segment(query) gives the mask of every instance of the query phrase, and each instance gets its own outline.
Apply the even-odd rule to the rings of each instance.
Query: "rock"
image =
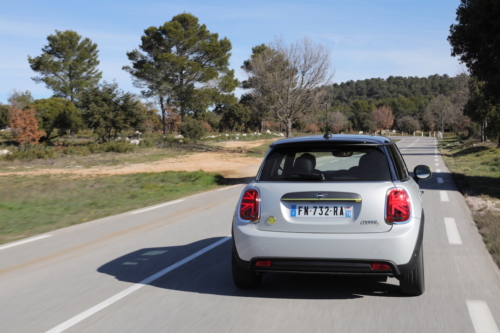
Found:
[[[130,144],[132,144],[139,145],[140,141],[135,139],[134,140],[130,140]]]
[[[266,133],[271,134],[271,131],[270,130],[266,130]]]
[[[12,154],[11,153],[9,150],[5,149],[4,150],[0,150],[0,156]]]
[[[180,139],[185,138],[183,137],[185,136],[178,134],[180,135],[177,135],[173,138]]]

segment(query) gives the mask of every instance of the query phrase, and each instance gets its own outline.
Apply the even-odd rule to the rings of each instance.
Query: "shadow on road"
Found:
[[[231,240],[168,273],[149,284],[156,287],[180,291],[224,296],[289,299],[354,299],[366,296],[401,297],[398,285],[394,285],[376,281],[370,278],[327,275],[298,274],[296,275],[269,273],[265,274],[260,288],[253,290],[241,290],[235,287],[232,281],[230,261],[231,247]],[[139,283],[150,276],[217,241],[222,238],[209,238],[186,245],[150,248],[141,249],[118,258],[98,268],[98,272],[110,275],[121,281],[133,283]]]

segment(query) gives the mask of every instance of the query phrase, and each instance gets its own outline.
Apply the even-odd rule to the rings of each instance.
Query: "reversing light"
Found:
[[[239,215],[242,220],[253,221],[257,221],[259,218],[259,202],[260,200],[258,191],[255,189],[247,189],[244,193],[241,202],[239,211]]]
[[[372,270],[382,271],[386,271],[391,270],[391,266],[387,264],[381,263],[372,263],[371,266]]]
[[[272,265],[272,261],[268,260],[258,260],[260,261],[256,261],[255,266],[258,267],[271,267]]]
[[[409,196],[405,189],[401,188],[393,188],[388,191],[387,195],[386,218],[385,218],[387,222],[404,222],[410,219],[410,210],[411,209]]]

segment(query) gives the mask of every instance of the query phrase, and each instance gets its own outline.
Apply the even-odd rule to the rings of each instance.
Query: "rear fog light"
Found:
[[[372,270],[382,271],[386,271],[391,270],[391,266],[387,265],[389,264],[379,263],[372,263],[371,266]]]
[[[261,261],[257,261],[255,264],[256,267],[271,267],[272,265],[272,261],[268,260],[259,260]]]

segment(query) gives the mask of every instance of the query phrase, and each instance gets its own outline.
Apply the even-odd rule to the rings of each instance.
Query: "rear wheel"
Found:
[[[400,279],[400,283],[401,293],[408,295],[418,296],[423,294],[425,290],[424,269],[423,246],[421,245],[416,265],[412,271],[406,274],[402,275]]]
[[[241,289],[253,289],[258,287],[261,283],[262,278],[262,274],[254,272],[250,270],[246,270],[239,267],[236,261],[234,252],[233,250],[232,261],[232,273],[233,281],[236,286]]]

